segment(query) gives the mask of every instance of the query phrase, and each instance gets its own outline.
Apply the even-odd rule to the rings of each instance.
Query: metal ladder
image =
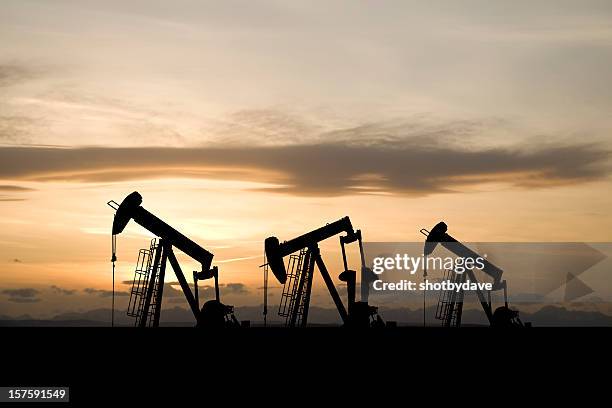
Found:
[[[295,308],[296,302],[299,302],[298,307],[296,326],[300,326],[307,294],[305,290],[308,284],[307,280],[312,278],[305,274],[305,280],[302,287],[302,291],[299,290],[300,286],[299,284],[302,274],[306,272],[307,266],[304,261],[307,250],[303,248],[298,254],[290,255],[287,265],[287,279],[284,285],[279,306],[278,315],[285,318],[285,325],[291,325],[291,320],[292,312]]]
[[[309,304],[309,297],[310,295],[307,289],[309,285],[309,281],[312,279],[312,275],[307,272],[308,265],[306,265],[304,261],[304,257],[302,257],[301,264],[297,267],[301,270],[300,275],[304,275],[304,281],[301,296],[299,300],[299,308],[297,313],[296,326],[299,327],[302,325],[304,314],[304,310],[307,304]]]
[[[451,290],[441,290],[439,296],[435,318],[442,321],[442,325],[445,327],[459,327],[461,323],[461,317],[464,299],[464,291],[462,290],[458,292]],[[455,273],[453,270],[449,269],[444,272],[442,280],[445,281],[450,281],[454,283],[461,283],[465,281],[465,273],[461,274]]]
[[[153,264],[155,256],[155,252],[159,247],[156,239],[152,239],[150,245],[149,249],[140,249],[130,293],[127,315],[131,317],[135,317],[135,326],[138,326],[142,319],[146,318],[148,328],[152,326],[155,313],[158,306],[157,297],[159,286],[159,278],[160,264],[155,269]],[[146,296],[149,284],[151,273],[155,273],[155,278],[153,292],[149,309],[146,317],[142,316],[144,307],[146,302]]]

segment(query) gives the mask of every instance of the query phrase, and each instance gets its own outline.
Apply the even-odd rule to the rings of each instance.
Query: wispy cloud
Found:
[[[22,192],[33,191],[33,189],[25,187],[13,185],[0,185],[0,191],[13,192]]]
[[[21,198],[15,198],[4,196],[0,196],[0,202],[13,202],[26,201],[25,199]]]
[[[107,297],[111,297],[114,293],[110,290],[99,289],[93,288],[84,288],[83,292],[90,295],[95,295],[97,296],[106,298]],[[126,296],[130,295],[129,294],[128,292],[119,291],[115,291],[115,296],[121,297]]]
[[[241,283],[229,283],[225,284],[221,283],[219,285],[221,293],[225,295],[246,295],[250,293],[249,289],[245,284]],[[200,285],[198,288],[200,299],[210,299],[215,297],[215,290],[214,286],[208,285]]]
[[[241,257],[219,260],[215,261],[216,264],[220,264],[227,263],[236,262],[240,261],[254,259],[262,257],[259,255],[256,256]]]
[[[0,87],[5,87],[10,86],[24,82],[32,79],[38,77],[39,73],[38,70],[34,69],[28,65],[17,63],[6,63],[4,64],[0,64]]]
[[[56,285],[52,285],[50,288],[54,293],[64,295],[72,295],[76,293],[76,290],[74,289],[68,289],[60,287]]]
[[[8,296],[8,301],[18,303],[38,303],[41,299],[37,297],[40,293],[37,289],[31,288],[18,288],[16,289],[6,289],[2,290],[2,293]]]
[[[539,188],[588,182],[606,178],[610,175],[609,151],[596,144],[529,145],[518,148],[505,147],[477,149],[456,147],[414,139],[402,141],[380,143],[375,140],[360,144],[330,143],[302,145],[217,148],[66,148],[0,147],[0,178],[14,180],[94,182],[132,180],[163,176],[243,180],[270,183],[277,186],[266,191],[298,195],[339,195],[385,193],[419,196],[440,192],[450,192],[492,181],[525,188]]]
[[[247,289],[246,285],[245,285],[241,283],[228,283],[223,286],[224,290],[224,293],[237,294],[245,294],[249,293],[248,289]]]
[[[25,187],[14,185],[0,185],[0,193],[6,192],[7,193],[16,193],[18,194],[26,192],[33,191],[33,189]],[[11,202],[24,201],[27,199],[22,196],[0,194],[0,202]]]

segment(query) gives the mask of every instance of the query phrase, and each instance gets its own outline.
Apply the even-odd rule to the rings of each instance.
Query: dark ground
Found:
[[[355,401],[364,403],[364,398],[375,398],[376,406],[403,400],[428,398],[438,406],[444,398],[467,397],[476,405],[490,393],[505,400],[512,397],[532,399],[532,392],[550,390],[556,393],[572,391],[578,382],[610,366],[612,329],[555,329],[495,330],[483,328],[468,328],[460,330],[405,328],[377,330],[351,330],[338,328],[286,329],[257,328],[216,331],[195,330],[188,328],[161,328],[153,330],[126,328],[0,328],[2,343],[2,385],[21,385],[70,386],[71,400],[86,406],[107,401],[106,406],[142,405],[147,402],[171,401],[173,407],[189,400],[223,406],[234,406],[245,397],[250,406],[278,402],[288,406],[299,402],[327,406],[339,399],[342,405]]]

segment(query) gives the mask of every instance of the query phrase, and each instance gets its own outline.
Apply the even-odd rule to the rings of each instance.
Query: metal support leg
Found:
[[[338,293],[336,288],[322,259],[320,255],[320,251],[318,247],[313,250],[313,254],[318,268],[326,284],[332,298],[337,308],[339,313],[342,320],[345,325],[348,321],[348,315],[346,310]]]
[[[310,256],[310,252],[308,252],[305,259],[307,263],[308,267],[308,272],[306,286],[306,290],[303,301],[302,316],[301,326],[306,328],[308,318],[309,306],[310,299],[311,295],[314,270],[315,262],[314,257]]]
[[[367,302],[369,298],[369,291],[370,277],[366,275],[368,270],[366,263],[365,256],[362,239],[361,230],[357,230],[358,243],[359,247],[361,264],[360,277],[359,281],[360,287],[360,300]]]
[[[168,258],[181,287],[195,317],[198,321],[200,311],[193,295],[190,289],[176,257],[171,248],[170,248],[168,252]]]
[[[164,242],[164,246],[162,249],[162,253],[159,274],[157,281],[158,283],[158,287],[155,301],[156,305],[154,313],[153,327],[159,327],[160,314],[161,310],[163,295],[164,283],[167,260],[168,248]]]
[[[487,300],[481,290],[477,289],[476,288],[477,295],[485,313],[490,324],[493,320],[493,315],[492,313],[491,306],[487,301]],[[478,281],[475,276],[472,270],[467,270],[466,274],[467,273],[469,278],[471,282],[478,283]]]

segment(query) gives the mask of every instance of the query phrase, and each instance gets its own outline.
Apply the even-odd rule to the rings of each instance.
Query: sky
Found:
[[[273,234],[283,241],[347,215],[369,241],[421,241],[419,231],[443,220],[464,241],[610,241],[612,237],[611,147],[612,114],[612,4],[607,1],[430,1],[221,1],[3,1],[0,5],[0,315],[48,317],[58,313],[110,306],[108,292],[111,288],[110,234],[113,212],[105,203],[138,190],[144,198],[143,206],[215,254],[225,303],[257,306],[261,301],[263,240]],[[118,239],[117,290],[125,296],[139,248],[147,247],[151,235],[132,223]],[[337,243],[326,244],[330,265],[339,268]],[[331,306],[330,297],[318,292],[318,305]]]

